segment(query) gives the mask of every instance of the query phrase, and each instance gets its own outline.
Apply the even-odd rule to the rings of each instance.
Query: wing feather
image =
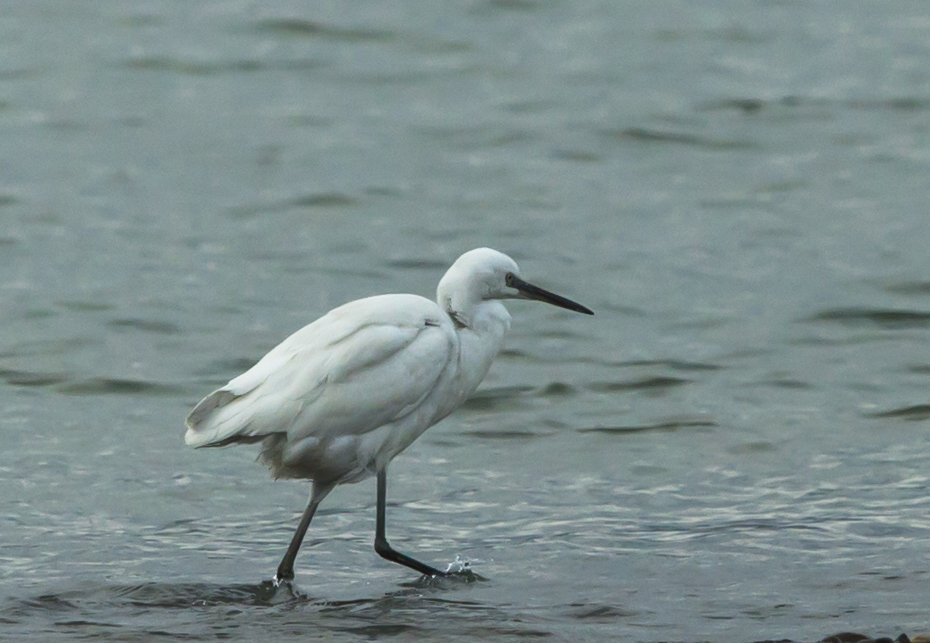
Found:
[[[290,336],[266,355],[255,366],[204,398],[187,417],[186,443],[195,446],[218,446],[236,442],[253,442],[273,434],[286,434],[289,442],[311,437],[323,439],[367,433],[409,414],[423,402],[436,385],[454,353],[456,336],[434,302],[411,295],[388,295],[356,301],[336,309]]]

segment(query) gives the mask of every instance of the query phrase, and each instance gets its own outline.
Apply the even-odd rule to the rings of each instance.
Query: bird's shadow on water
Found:
[[[96,585],[26,598],[8,598],[0,609],[0,623],[26,634],[45,633],[51,638],[98,637],[111,638],[115,632],[183,637],[188,640],[227,638],[248,638],[259,631],[265,639],[274,634],[303,634],[342,633],[354,636],[378,637],[407,632],[424,634],[477,632],[489,635],[532,629],[521,618],[508,614],[497,606],[487,605],[461,594],[485,580],[468,569],[445,577],[423,578],[400,584],[400,589],[375,596],[346,600],[330,600],[305,593],[292,582],[222,585],[203,583],[148,583],[132,585]]]

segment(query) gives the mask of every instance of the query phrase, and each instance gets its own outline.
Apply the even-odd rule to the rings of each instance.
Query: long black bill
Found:
[[[591,315],[595,314],[591,310],[584,306],[566,298],[548,291],[524,281],[514,275],[510,275],[507,282],[509,286],[514,288],[520,292],[526,298],[543,302],[576,312]]]

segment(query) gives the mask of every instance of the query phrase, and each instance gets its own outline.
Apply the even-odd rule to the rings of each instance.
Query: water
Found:
[[[601,2],[589,1],[72,3],[11,0],[0,6],[0,323],[0,637],[10,640],[267,639],[292,634],[335,641],[516,639],[678,641],[816,640],[844,629],[883,635],[926,633],[930,548],[930,293],[928,185],[930,162],[930,9],[921,2]],[[343,301],[383,292],[431,293],[447,265],[464,250],[487,244],[515,256],[527,278],[594,308],[592,319],[530,303],[512,303],[515,330],[476,398],[400,456],[390,470],[388,534],[396,547],[440,568],[462,557],[483,581],[428,584],[373,554],[374,481],[341,488],[325,500],[297,562],[299,596],[277,595],[266,587],[306,500],[306,484],[271,481],[247,447],[197,453],[182,446],[182,418],[200,397],[249,366],[287,334]]]

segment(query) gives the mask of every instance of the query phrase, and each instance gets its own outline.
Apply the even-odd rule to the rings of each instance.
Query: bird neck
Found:
[[[495,333],[498,327],[504,325],[504,333],[509,327],[511,317],[506,309],[499,300],[490,300],[473,297],[466,291],[457,291],[448,296],[441,292],[437,296],[437,303],[449,316],[458,330],[467,328],[482,335],[486,333]]]
[[[503,346],[504,339],[510,327],[511,317],[504,305],[499,300],[486,300],[473,307],[464,311],[446,311],[456,326],[456,333],[459,338],[459,362],[462,374],[467,381],[464,386],[469,389],[469,393],[475,389],[488,371],[492,362]]]

